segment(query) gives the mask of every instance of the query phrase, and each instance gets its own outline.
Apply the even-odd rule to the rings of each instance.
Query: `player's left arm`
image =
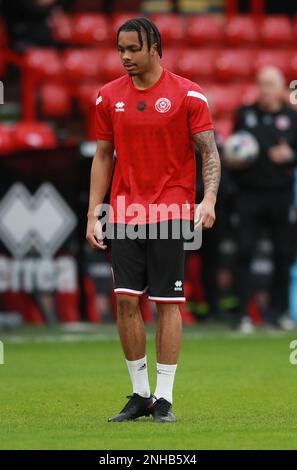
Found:
[[[195,215],[195,228],[202,224],[202,228],[208,229],[212,227],[215,221],[215,207],[221,174],[221,166],[220,159],[215,141],[213,130],[206,130],[193,135],[194,140],[198,148],[202,158],[202,171],[204,190],[204,197],[197,209]]]

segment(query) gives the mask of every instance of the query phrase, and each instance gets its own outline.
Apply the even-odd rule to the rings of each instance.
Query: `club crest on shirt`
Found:
[[[280,130],[287,130],[290,126],[290,120],[288,116],[284,115],[280,115],[275,118],[275,126]]]
[[[155,104],[155,108],[158,112],[163,113],[165,113],[169,111],[171,107],[171,101],[167,98],[162,97],[157,100]]]

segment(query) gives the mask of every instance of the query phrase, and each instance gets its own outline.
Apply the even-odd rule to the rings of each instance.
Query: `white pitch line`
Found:
[[[8,336],[2,340],[6,344],[20,344],[33,343],[37,344],[48,343],[65,343],[88,342],[95,342],[112,341],[117,340],[117,337],[109,334],[104,334],[88,335],[78,334],[74,335],[68,334],[60,334],[62,335],[42,336],[32,336],[28,337],[24,336]]]
[[[85,333],[49,335],[24,336],[20,335],[5,336],[0,338],[4,344],[23,344],[32,343],[36,344],[51,343],[67,343],[90,342],[96,342],[119,341],[119,339],[116,332],[112,333],[103,333],[89,334]],[[191,332],[190,330],[186,331],[184,336],[189,339],[206,340],[222,339],[241,340],[243,339],[254,340],[266,338],[276,338],[288,336],[288,333],[283,331],[270,333],[264,332],[253,334],[248,336],[233,332],[212,332],[208,333],[203,331],[200,332],[196,331]],[[148,339],[154,338],[154,333],[150,331],[147,335]]]

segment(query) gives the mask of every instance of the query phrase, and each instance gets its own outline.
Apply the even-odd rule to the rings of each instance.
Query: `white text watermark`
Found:
[[[297,365],[297,340],[292,340],[289,346],[292,351],[290,354],[289,358],[289,362],[293,365]]]
[[[0,339],[0,365],[3,365],[4,363],[4,345],[2,341]]]
[[[189,250],[200,249],[202,242],[202,220],[199,214],[199,206],[192,205],[192,212],[191,214],[189,202],[183,205],[172,203],[168,205],[164,203],[158,204],[148,204],[146,207],[141,204],[134,204],[126,205],[125,196],[119,196],[116,200],[116,204],[113,206],[109,204],[101,204],[96,207],[94,211],[94,216],[100,218],[100,222],[97,226],[97,230],[96,237],[102,239],[123,239],[127,238],[131,240],[140,239],[161,239],[165,240],[182,238],[184,242],[184,249]],[[195,222],[192,215],[195,211]]]

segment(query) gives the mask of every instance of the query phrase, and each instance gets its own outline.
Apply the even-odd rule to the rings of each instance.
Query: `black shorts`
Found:
[[[173,223],[170,220],[168,224],[164,222],[136,227],[145,235],[143,239],[138,235],[134,240],[127,237],[121,240],[118,234],[124,232],[127,226],[123,224],[117,224],[113,226],[116,232],[111,244],[112,256],[112,264],[114,280],[114,292],[119,293],[139,296],[147,292],[149,300],[160,302],[185,302],[184,289],[184,263],[185,259],[184,242],[182,233],[179,238],[174,238],[172,234]],[[168,228],[168,238],[162,238],[162,229],[165,223]],[[154,233],[156,237],[149,236],[149,230]]]

